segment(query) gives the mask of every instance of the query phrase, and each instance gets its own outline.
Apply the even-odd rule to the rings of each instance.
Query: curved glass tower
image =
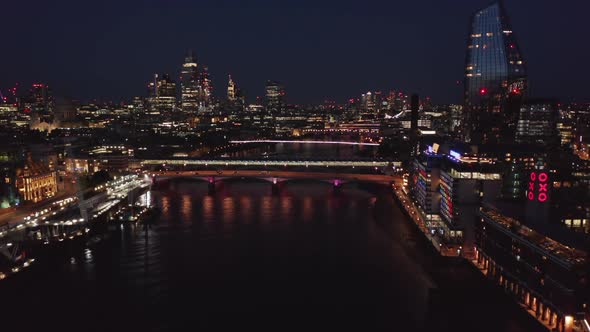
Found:
[[[463,135],[466,140],[475,143],[509,142],[513,140],[520,104],[527,87],[526,80],[526,68],[508,18],[501,2],[497,2],[475,13],[472,19],[471,30],[468,40],[465,74],[465,122],[463,128]]]

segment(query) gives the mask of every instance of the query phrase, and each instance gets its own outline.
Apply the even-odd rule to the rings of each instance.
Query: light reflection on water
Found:
[[[115,226],[101,245],[80,250],[62,265],[41,266],[19,285],[5,289],[4,298],[9,298],[15,308],[24,307],[32,301],[44,304],[45,311],[38,313],[50,327],[63,310],[59,307],[53,308],[48,304],[56,298],[68,304],[68,319],[72,330],[79,330],[81,326],[91,326],[96,330],[154,331],[172,329],[222,330],[231,326],[250,329],[284,330],[285,322],[305,330],[318,330],[309,326],[330,330],[354,329],[399,331],[400,321],[419,327],[427,315],[429,289],[435,285],[417,257],[421,256],[420,250],[406,240],[416,233],[408,223],[401,222],[402,216],[386,190],[368,191],[344,184],[340,194],[334,194],[330,185],[323,183],[287,183],[274,195],[268,183],[243,183],[238,181],[218,184],[216,193],[209,195],[206,183],[177,183],[150,195],[151,203],[160,207],[163,216],[155,228],[146,230],[140,225],[127,224],[121,229]]]

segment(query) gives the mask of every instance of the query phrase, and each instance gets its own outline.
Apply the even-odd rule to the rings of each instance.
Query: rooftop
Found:
[[[572,248],[545,236],[523,225],[515,219],[503,215],[492,209],[486,208],[482,208],[480,213],[484,216],[500,225],[532,244],[536,246],[555,258],[572,266],[575,265],[585,264],[587,261],[587,253],[583,251]]]

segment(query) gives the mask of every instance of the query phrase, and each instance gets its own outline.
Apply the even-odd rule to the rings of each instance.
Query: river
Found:
[[[116,225],[109,233],[110,237],[95,247],[69,251],[67,256],[37,262],[27,271],[0,282],[0,297],[4,327],[15,325],[21,330],[76,331],[157,331],[168,330],[197,331],[246,330],[290,331],[343,330],[372,331],[474,331],[525,331],[521,316],[502,298],[487,299],[475,296],[486,289],[463,264],[443,267],[422,242],[413,225],[405,217],[392,199],[389,188],[366,184],[345,184],[340,193],[334,193],[331,184],[298,181],[281,184],[280,192],[273,194],[270,184],[256,181],[237,180],[218,183],[214,194],[209,194],[206,182],[171,182],[169,187],[150,193],[150,201],[162,209],[159,223],[147,231],[134,224]],[[433,299],[433,290],[442,288],[451,295],[457,288],[457,296],[444,296],[445,305]],[[451,275],[450,287],[444,276]]]

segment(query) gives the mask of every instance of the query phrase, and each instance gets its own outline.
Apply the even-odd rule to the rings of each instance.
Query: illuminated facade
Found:
[[[543,235],[513,219],[501,214],[495,210],[485,208],[480,210],[477,230],[476,263],[490,279],[510,294],[533,315],[549,329],[562,332],[572,331],[575,323],[583,324],[585,307],[588,300],[587,286],[588,268],[588,253],[571,248]]]
[[[506,13],[500,1],[491,5],[475,13],[472,19],[471,29],[468,41],[465,73],[464,100],[464,113],[465,119],[462,130],[465,140],[478,143],[509,141],[513,140],[520,104],[527,88],[526,69],[524,62]]]
[[[33,161],[29,153],[29,155],[23,167],[17,170],[17,188],[24,201],[37,202],[54,196],[57,192],[57,180],[55,171],[53,171],[46,165],[40,162]]]
[[[189,52],[182,66],[181,75],[181,107],[184,112],[193,113],[198,112],[199,100],[199,84],[198,65],[195,58],[191,52]]]
[[[129,161],[134,155],[133,149],[127,146],[119,145],[112,145],[106,146],[95,146],[89,153],[89,159],[94,159],[89,165],[90,168],[94,167],[99,170],[104,170],[108,171],[121,172],[129,170]]]
[[[439,215],[440,205],[440,194],[439,190],[442,155],[434,153],[425,153],[414,160],[412,179],[412,188],[411,193],[416,202],[420,212],[425,221],[427,227],[435,232],[441,228],[441,220]]]
[[[481,202],[494,200],[500,196],[502,185],[501,175],[494,159],[464,154],[451,150],[447,156],[447,163],[441,172],[440,179],[440,214],[444,222],[442,235],[447,242],[458,243],[465,243],[470,249],[473,245],[475,232],[472,226],[472,218],[475,214],[475,210]]]
[[[150,107],[152,112],[160,113],[173,111],[176,107],[176,83],[166,74],[160,77],[157,73],[154,77],[154,81],[148,85],[149,89],[149,101]]]
[[[205,107],[209,105],[211,100],[213,87],[210,78],[209,79],[208,67],[204,66],[199,74],[199,97],[198,97],[200,105],[201,106]]]
[[[235,82],[232,79],[231,75],[229,75],[227,91],[227,99],[232,102],[236,101],[236,94],[237,90]]]

